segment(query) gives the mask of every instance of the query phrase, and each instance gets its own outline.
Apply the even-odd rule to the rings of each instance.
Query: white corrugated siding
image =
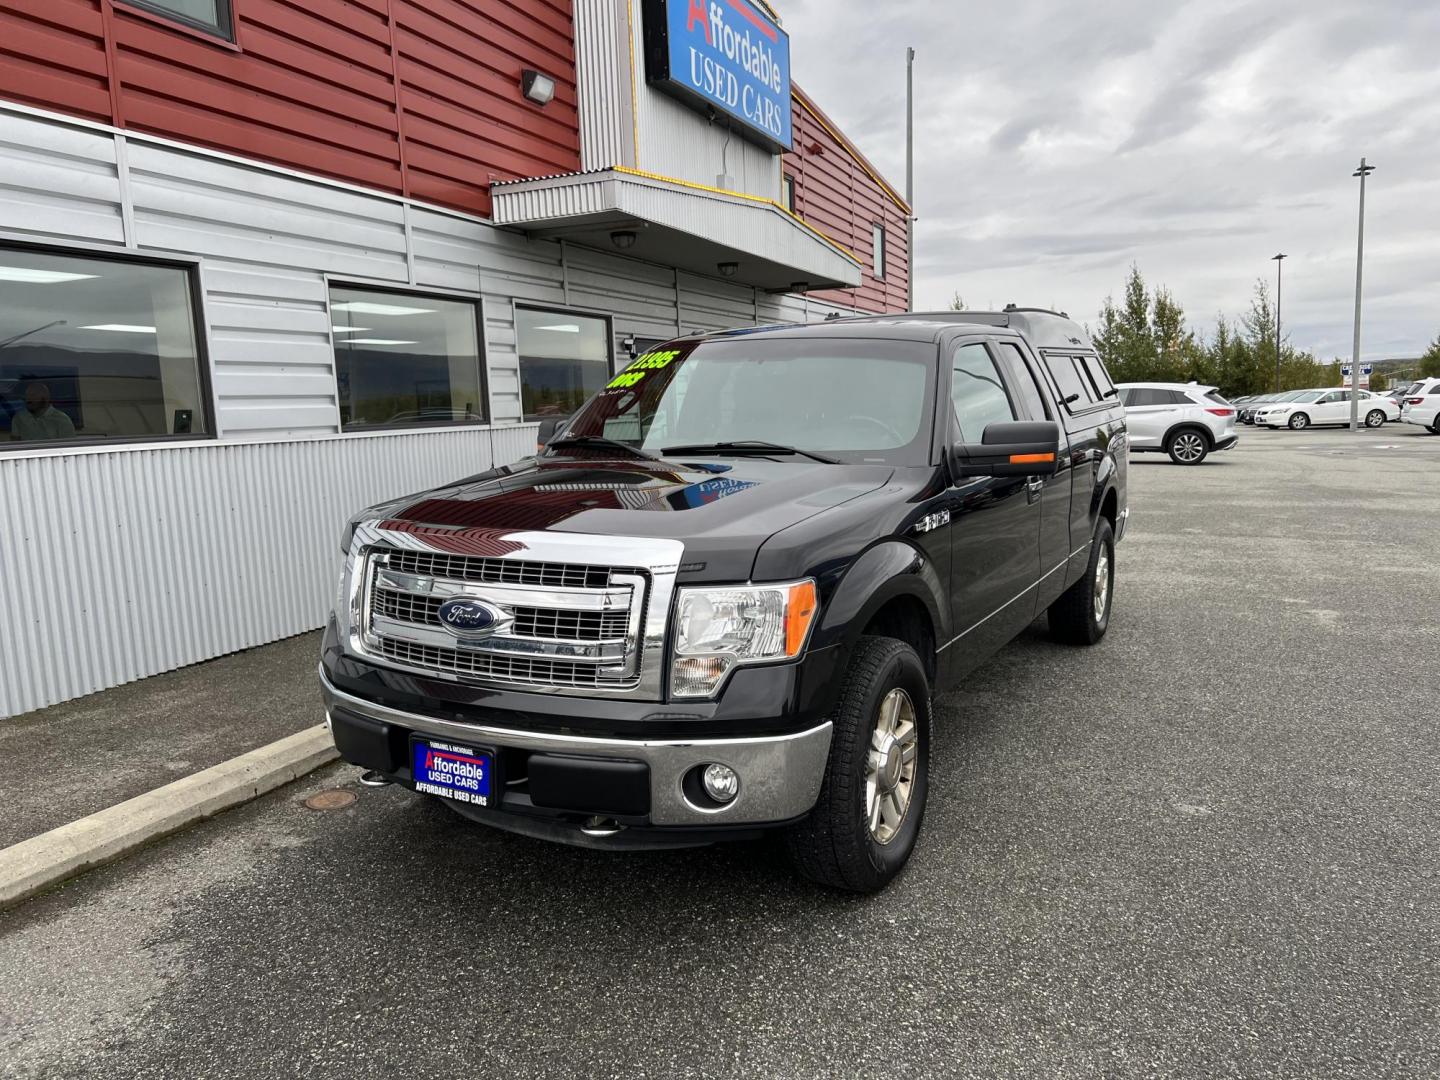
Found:
[[[0,106],[0,235],[198,257],[221,442],[0,458],[0,594],[8,605],[0,626],[0,718],[319,627],[330,600],[342,521],[362,506],[520,459],[534,450],[535,425],[513,426],[521,415],[514,304],[571,306],[612,316],[617,336],[668,337],[682,330],[718,328],[760,321],[806,321],[836,309],[800,298],[760,295],[731,283],[683,274],[673,270],[601,251],[530,238],[480,221],[266,168]],[[334,368],[327,314],[327,277],[448,290],[482,299],[492,418],[498,427],[346,438],[339,435]],[[117,148],[123,144],[129,167],[127,204]]]
[[[630,41],[625,0],[576,0],[574,13],[582,170],[635,164],[632,88],[628,75]]]
[[[338,544],[343,524],[358,508],[447,482],[533,452],[536,428],[530,426],[499,430],[471,429],[350,439],[334,438],[292,442],[217,444],[32,458],[0,458],[0,488],[10,512],[0,515],[0,581],[5,582],[6,617],[0,621],[0,716],[11,715],[320,627],[327,614],[339,564]]]

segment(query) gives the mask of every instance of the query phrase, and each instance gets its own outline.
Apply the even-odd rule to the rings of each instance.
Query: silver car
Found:
[[[1147,382],[1116,384],[1125,409],[1131,450],[1135,452],[1165,452],[1178,465],[1199,465],[1211,453],[1231,448],[1239,441],[1235,428],[1237,409],[1213,387],[1191,384]]]

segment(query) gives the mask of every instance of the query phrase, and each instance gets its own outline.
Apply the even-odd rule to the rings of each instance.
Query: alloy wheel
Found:
[[[919,732],[913,700],[904,689],[894,688],[884,697],[880,704],[865,767],[865,790],[867,821],[870,834],[878,844],[888,844],[897,836],[908,815],[914,793],[919,753]]]
[[[1095,569],[1093,591],[1093,615],[1097,625],[1102,625],[1105,619],[1111,585],[1111,561],[1108,549],[1102,547],[1098,557]]]
[[[1195,432],[1183,432],[1175,438],[1173,445],[1173,451],[1176,457],[1187,464],[1199,461],[1204,455],[1205,449],[1204,440]]]

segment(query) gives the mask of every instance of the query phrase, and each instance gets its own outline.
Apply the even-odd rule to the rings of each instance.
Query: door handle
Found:
[[[1033,476],[1028,479],[1026,484],[1027,496],[1027,504],[1032,504],[1039,500],[1043,492],[1045,482],[1044,477],[1038,476]]]

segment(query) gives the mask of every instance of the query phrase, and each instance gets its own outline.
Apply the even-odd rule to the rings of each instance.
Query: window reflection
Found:
[[[477,309],[474,302],[333,286],[331,290],[331,310],[342,426],[346,430],[484,421]]]
[[[610,377],[610,356],[608,323],[604,319],[565,312],[520,308],[516,315],[524,420],[531,421],[572,414],[591,396],[605,386]]]
[[[25,443],[150,438],[207,432],[189,270],[183,267],[0,247],[0,441]]]

